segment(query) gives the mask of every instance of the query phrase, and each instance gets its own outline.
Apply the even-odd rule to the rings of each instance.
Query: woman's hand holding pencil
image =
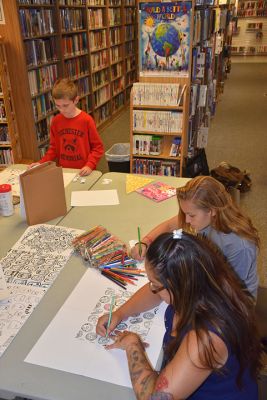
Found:
[[[99,318],[96,327],[96,333],[102,337],[106,337],[110,335],[110,334],[117,326],[121,321],[123,319],[118,310],[113,312],[112,313],[111,317],[110,318],[110,314],[111,313],[105,314]],[[108,325],[108,323],[110,319],[110,323]]]

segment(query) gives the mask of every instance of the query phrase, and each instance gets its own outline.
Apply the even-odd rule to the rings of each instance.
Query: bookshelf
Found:
[[[11,89],[10,84],[10,80],[7,67],[7,61],[4,38],[0,37],[0,168],[5,167],[10,164],[17,163],[21,161],[21,152],[19,140],[15,114],[13,110],[13,101]]]
[[[252,56],[266,56],[267,54],[267,1],[255,1],[242,1],[238,3],[237,15],[238,17],[238,27],[239,33],[233,38],[231,50],[233,56],[237,55]]]
[[[133,84],[130,106],[130,118],[131,134],[130,151],[131,155],[130,164],[132,173],[143,174],[173,176],[182,176],[182,171],[184,159],[187,152],[187,99],[188,87],[186,83],[182,85],[178,83],[161,83],[142,82]]]
[[[92,116],[100,130],[105,124],[110,122],[129,102],[129,95],[132,84],[136,79],[136,66],[134,61],[137,57],[136,28],[136,11],[135,0],[11,0],[4,4],[6,26],[0,26],[0,33],[3,32],[7,38],[8,48],[8,64],[11,76],[12,88],[16,102],[16,114],[21,115],[27,115],[26,127],[24,122],[20,121],[19,130],[22,136],[29,139],[22,141],[22,151],[24,158],[38,160],[46,150],[49,143],[49,131],[51,120],[56,112],[51,94],[51,90],[56,79],[60,77],[68,77],[76,82],[79,89],[80,101],[78,106]],[[24,98],[22,102],[19,92],[16,88],[21,81],[23,81],[22,93]],[[19,74],[15,74],[18,63],[21,67]],[[15,35],[16,49],[13,45]]]

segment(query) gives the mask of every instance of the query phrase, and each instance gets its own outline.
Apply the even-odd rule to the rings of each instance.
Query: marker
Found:
[[[141,236],[140,231],[140,227],[138,227],[138,235],[139,249],[139,254],[141,257],[142,251]]]
[[[109,316],[108,320],[107,327],[106,337],[108,337],[108,329],[110,326],[111,321],[112,317],[112,313],[115,301],[115,295],[112,295],[110,307],[109,312]]]

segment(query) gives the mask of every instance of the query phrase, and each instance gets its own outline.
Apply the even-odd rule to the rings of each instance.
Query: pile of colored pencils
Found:
[[[139,276],[144,276],[144,271],[137,268],[136,261],[128,256],[126,245],[115,236],[110,233],[102,226],[97,226],[90,229],[77,237],[73,240],[73,244],[76,250],[80,252],[84,259],[90,263],[90,265],[99,269],[101,274],[121,287],[125,289],[128,283],[134,285]]]

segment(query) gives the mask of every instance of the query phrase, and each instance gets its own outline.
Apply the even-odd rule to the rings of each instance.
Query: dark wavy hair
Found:
[[[183,232],[181,239],[174,239],[172,233],[162,233],[149,247],[146,256],[146,261],[153,270],[157,278],[169,292],[172,306],[179,317],[175,338],[167,349],[168,360],[173,358],[180,344],[179,332],[189,327],[195,330],[197,337],[200,359],[204,366],[218,372],[216,353],[212,345],[208,327],[212,327],[222,338],[236,356],[240,366],[237,378],[237,385],[242,386],[242,373],[248,367],[252,377],[256,379],[261,367],[261,344],[256,324],[253,300],[244,289],[232,269],[227,263],[221,253],[206,239]]]

